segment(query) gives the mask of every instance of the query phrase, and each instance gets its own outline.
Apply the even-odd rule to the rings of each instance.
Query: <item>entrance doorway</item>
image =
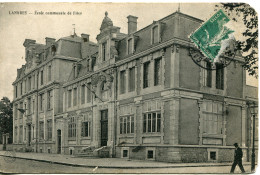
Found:
[[[107,146],[108,136],[108,110],[102,110],[101,113],[101,146]]]
[[[60,154],[61,154],[61,130],[57,130],[57,153]]]

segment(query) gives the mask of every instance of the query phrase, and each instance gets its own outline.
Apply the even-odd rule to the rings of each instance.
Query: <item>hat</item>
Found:
[[[238,143],[234,143],[234,146],[238,146]]]

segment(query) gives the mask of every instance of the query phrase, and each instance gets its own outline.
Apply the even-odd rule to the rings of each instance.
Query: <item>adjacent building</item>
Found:
[[[238,54],[228,66],[212,71],[201,68],[192,61],[190,51],[193,46],[188,37],[203,21],[180,12],[176,12],[157,21],[142,29],[137,31],[137,17],[128,15],[128,34],[120,33],[120,27],[114,26],[112,21],[106,12],[100,28],[100,32],[96,37],[97,43],[90,42],[88,34],[82,34],[80,38],[75,34],[57,40],[47,37],[45,45],[37,44],[35,40],[26,39],[24,43],[26,56],[26,64],[17,73],[17,78],[13,84],[14,88],[14,146],[16,150],[77,155],[90,153],[94,155],[135,159],[145,159],[172,162],[199,162],[214,161],[221,162],[233,160],[233,145],[236,141],[243,148],[245,160],[249,160],[252,146],[252,116],[248,107],[253,102],[257,103],[257,88],[246,86],[246,71],[242,68],[243,58]],[[203,65],[210,64],[202,61]]]

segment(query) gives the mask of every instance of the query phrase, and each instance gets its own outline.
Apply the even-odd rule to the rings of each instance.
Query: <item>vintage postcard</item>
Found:
[[[92,174],[119,173],[200,174],[255,173],[258,162],[258,18],[256,9],[246,3],[93,3],[17,3],[1,2],[0,7],[0,168],[0,173],[83,173]]]

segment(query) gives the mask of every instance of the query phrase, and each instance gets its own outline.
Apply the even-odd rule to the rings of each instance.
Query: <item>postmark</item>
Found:
[[[190,36],[190,38],[194,43],[200,50],[206,58],[207,58],[212,62],[216,61],[219,57],[226,49],[226,47],[228,47],[229,40],[232,39],[231,35],[234,31],[225,26],[230,20],[225,14],[222,10],[220,10],[216,13],[207,21],[199,28],[193,33]]]

